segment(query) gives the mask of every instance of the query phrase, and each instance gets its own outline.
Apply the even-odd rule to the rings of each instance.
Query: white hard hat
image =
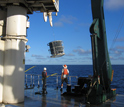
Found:
[[[44,66],[44,70],[47,70],[46,66],[45,68]]]
[[[64,68],[67,68],[67,65],[63,65]]]

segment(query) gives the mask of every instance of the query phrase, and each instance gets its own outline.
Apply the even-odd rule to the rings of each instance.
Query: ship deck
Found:
[[[23,103],[15,104],[0,104],[0,107],[83,107],[87,106],[94,107],[122,107],[124,106],[124,95],[118,95],[114,98],[108,100],[104,103],[100,105],[89,105],[85,104],[85,100],[84,97],[80,96],[76,97],[72,96],[65,96],[61,95],[61,92],[59,88],[58,90],[53,88],[47,87],[47,92],[49,93],[45,94],[35,94],[35,92],[41,92],[42,90],[41,86],[40,88],[35,87],[34,89],[25,89],[25,94],[24,92],[25,98],[25,99]],[[65,89],[62,91],[64,92],[67,90]]]

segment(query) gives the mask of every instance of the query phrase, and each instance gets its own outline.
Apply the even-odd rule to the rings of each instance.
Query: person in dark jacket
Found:
[[[42,77],[43,85],[43,90],[46,89],[46,82],[47,74],[47,70],[46,72],[47,68],[45,66],[44,69],[42,73]]]

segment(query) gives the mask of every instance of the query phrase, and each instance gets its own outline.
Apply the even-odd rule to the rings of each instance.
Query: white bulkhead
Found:
[[[4,56],[4,41],[1,41],[0,39],[0,104],[2,102],[3,98],[2,99],[3,93],[3,75],[4,71],[3,73],[4,67],[3,68]]]
[[[59,0],[49,0],[41,1],[37,0],[38,3],[37,2],[34,6],[33,4],[36,2],[31,2],[28,0],[0,0],[0,57],[1,55],[0,60],[0,102],[7,103],[16,103],[23,102],[24,100],[24,91],[25,63],[25,45],[27,41],[26,36],[26,31],[30,24],[29,25],[27,14],[33,14],[33,11],[37,11],[46,12],[47,10],[51,12],[58,12],[59,10]]]
[[[3,67],[4,63],[4,41],[0,39],[0,103],[2,102],[3,98],[3,81],[4,73],[3,75],[4,71],[4,65]],[[6,24],[5,26],[6,21],[5,23],[6,19],[6,11],[0,10],[0,37],[1,39],[1,36],[5,35],[5,29],[6,27],[5,28]]]
[[[6,103],[16,103],[23,102],[24,100],[24,81],[25,71],[24,73],[25,67],[25,49],[25,45],[27,41],[26,36],[27,18],[27,12],[26,8],[25,8],[18,6],[9,6],[7,9],[7,14],[6,31],[6,36],[2,38],[5,39],[5,51],[4,56],[5,54],[4,63],[4,71],[3,88],[3,102]]]
[[[26,29],[27,23],[26,19],[27,17],[27,13],[26,8],[25,8],[18,6],[9,6],[7,9],[7,24],[6,35],[18,36],[21,35],[26,35]]]
[[[23,102],[24,100],[24,79],[25,71],[24,73],[25,67],[25,65],[23,61],[25,60],[24,52],[25,48],[25,41],[16,39],[10,39],[9,41],[9,39],[5,41],[5,51],[4,68],[4,75],[3,90],[4,90],[3,93],[3,102],[6,103],[14,103]]]

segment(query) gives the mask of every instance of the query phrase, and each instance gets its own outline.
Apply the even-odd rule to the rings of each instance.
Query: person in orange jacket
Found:
[[[69,74],[69,70],[67,69],[67,65],[63,65],[63,67],[61,77],[61,92],[63,88],[63,83],[65,80],[66,84],[68,84],[68,80],[67,77]]]

